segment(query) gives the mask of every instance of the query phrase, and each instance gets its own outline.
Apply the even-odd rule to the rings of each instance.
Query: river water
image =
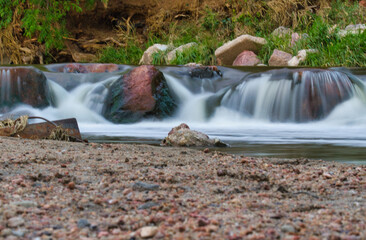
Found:
[[[17,107],[16,111],[27,111],[52,120],[71,117],[77,117],[82,135],[90,141],[106,142],[143,143],[158,145],[171,129],[183,122],[189,125],[191,129],[201,131],[214,138],[219,138],[232,146],[216,150],[251,156],[259,156],[289,158],[307,158],[361,164],[366,164],[366,95],[365,91],[366,69],[336,69],[331,73],[318,74],[316,79],[309,73],[310,83],[317,92],[325,86],[315,84],[327,83],[334,78],[343,78],[343,71],[357,79],[348,82],[342,79],[337,82],[337,91],[348,98],[335,105],[332,99],[324,101],[317,111],[321,113],[321,118],[309,119],[309,114],[304,114],[302,109],[306,90],[304,84],[293,84],[300,79],[289,70],[291,80],[285,73],[267,72],[267,68],[220,68],[224,77],[216,76],[212,79],[193,78],[186,74],[187,68],[171,67],[158,67],[164,74],[170,89],[179,102],[179,109],[173,117],[162,120],[147,120],[131,124],[111,124],[100,115],[110,83],[132,68],[132,66],[123,66],[123,71],[117,74],[85,74],[53,73],[51,65],[45,72],[57,103],[56,106],[43,109],[35,109],[25,105]],[[75,79],[74,87],[60,84],[66,77]],[[322,99],[328,96],[319,95]]]

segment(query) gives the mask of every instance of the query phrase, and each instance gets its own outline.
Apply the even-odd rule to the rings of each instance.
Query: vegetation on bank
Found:
[[[178,46],[195,41],[198,45],[179,54],[172,64],[179,65],[194,62],[206,65],[213,65],[217,64],[214,53],[216,49],[225,43],[243,34],[248,34],[266,38],[268,43],[258,54],[263,63],[267,63],[270,56],[275,48],[296,55],[299,49],[317,49],[319,52],[309,54],[307,60],[301,65],[310,66],[366,66],[366,33],[355,35],[348,35],[342,38],[338,36],[338,31],[350,24],[365,23],[366,8],[359,6],[357,1],[325,0],[223,0],[224,4],[213,6],[208,6],[194,10],[172,9],[168,12],[163,10],[150,16],[146,19],[146,29],[142,32],[138,30],[132,21],[121,19],[115,30],[119,33],[121,46],[110,45],[98,53],[98,62],[111,62],[123,64],[138,64],[143,52],[150,46],[156,43]],[[8,29],[14,18],[18,19],[21,33],[30,39],[36,37],[40,43],[44,45],[46,49],[63,49],[62,41],[67,35],[64,22],[66,13],[70,11],[82,11],[86,6],[81,6],[79,1],[33,0],[20,0],[12,1],[0,0],[0,29]],[[309,37],[303,38],[294,45],[290,46],[291,36],[282,38],[271,36],[272,31],[280,26],[289,27],[300,34],[306,33]],[[156,53],[153,63],[159,65],[166,64],[164,53]],[[91,4],[96,1],[102,1],[106,4],[108,0],[86,0]],[[48,30],[45,26],[53,25]],[[0,33],[0,42],[2,38]]]
[[[191,42],[197,42],[197,46],[180,53],[172,63],[179,65],[194,62],[206,65],[213,65],[217,63],[214,54],[215,50],[223,44],[242,34],[249,34],[266,38],[268,43],[259,54],[259,58],[266,64],[275,48],[296,55],[300,49],[317,49],[318,53],[310,53],[306,61],[303,65],[316,67],[321,66],[366,66],[366,30],[363,34],[355,35],[348,35],[342,38],[338,36],[338,31],[351,24],[365,23],[366,9],[359,6],[358,2],[336,0],[328,4],[324,1],[314,1],[319,4],[300,8],[293,12],[294,6],[287,6],[293,1],[289,0],[277,1],[279,4],[270,9],[266,1],[260,1],[248,0],[238,1],[230,0],[227,9],[213,9],[206,7],[198,19],[188,19],[172,21],[166,24],[161,23],[160,27],[151,32],[146,41],[142,41],[133,29],[123,33],[127,40],[126,47],[118,48],[109,47],[100,53],[100,62],[113,62],[127,64],[138,64],[143,52],[150,46],[156,43],[178,46]],[[308,34],[308,37],[300,40],[294,46],[290,45],[291,35],[282,38],[271,35],[272,31],[281,25],[292,28],[295,32]],[[166,64],[164,53],[159,53],[154,56],[154,64],[162,65]]]

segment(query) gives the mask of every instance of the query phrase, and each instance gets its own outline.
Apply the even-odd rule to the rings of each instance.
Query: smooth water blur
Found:
[[[72,75],[80,83],[76,84],[73,80],[65,83],[60,79],[56,79],[58,75],[47,74],[55,102],[55,106],[42,109],[35,109],[25,105],[17,107],[14,112],[23,111],[52,120],[73,117],[77,118],[82,136],[90,141],[106,142],[143,143],[158,145],[171,129],[183,122],[188,124],[191,129],[204,132],[212,138],[218,138],[230,144],[230,148],[213,149],[248,156],[257,156],[291,158],[306,158],[362,164],[366,164],[366,103],[363,85],[365,71],[361,74],[351,93],[349,98],[340,103],[322,120],[297,123],[295,117],[297,108],[294,104],[296,100],[295,93],[289,93],[294,87],[288,79],[274,82],[268,74],[258,75],[257,79],[251,80],[256,82],[243,83],[242,79],[249,74],[237,69],[225,68],[224,78],[217,77],[213,79],[192,79],[187,75],[180,75],[176,73],[180,68],[161,67],[173,96],[179,101],[179,107],[176,113],[172,118],[159,121],[146,120],[133,124],[112,124],[101,116],[104,102],[110,86],[120,75],[104,75],[98,80],[96,75],[90,75],[91,80],[84,76]],[[271,116],[274,112],[278,115],[277,122],[272,122]],[[287,107],[291,105],[291,114],[284,112]],[[247,110],[253,108],[252,113],[248,114]],[[310,83],[316,84],[316,79]]]

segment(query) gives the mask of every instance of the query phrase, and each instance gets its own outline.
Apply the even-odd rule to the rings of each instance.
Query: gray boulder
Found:
[[[173,128],[169,133],[167,137],[162,141],[162,145],[165,146],[171,146],[190,147],[194,146],[195,147],[227,147],[228,145],[222,142],[218,139],[211,139],[205,134],[201,132],[195,131],[190,129],[188,125],[184,123],[183,123],[178,126]]]

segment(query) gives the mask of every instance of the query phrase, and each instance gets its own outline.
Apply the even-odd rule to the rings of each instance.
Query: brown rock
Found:
[[[241,36],[231,41],[226,43],[215,51],[215,55],[220,65],[232,65],[234,61],[239,54],[245,50],[252,51],[256,53],[261,49],[261,47],[267,43],[265,39],[264,38],[256,37],[249,35],[241,35]]]
[[[179,130],[182,129],[190,129],[188,125],[184,123],[180,124],[179,126],[172,128],[170,132],[167,134],[169,135],[173,134]]]
[[[31,67],[0,67],[0,112],[6,112],[10,110],[14,106],[17,104],[22,103],[30,105],[33,107],[39,108],[46,107],[50,105],[49,89],[47,84],[47,80],[45,76],[42,72],[35,68]]]
[[[291,60],[292,56],[291,54],[275,49],[268,62],[269,66],[288,66],[288,61]]]
[[[211,146],[224,147],[229,146],[218,139],[211,139],[205,134],[204,133],[192,130],[187,125],[183,123],[176,127],[171,130],[166,138],[162,141],[162,145],[169,146],[198,146],[196,147]]]
[[[246,51],[244,51],[238,55],[234,62],[233,61],[233,66],[255,66],[260,63],[260,61],[257,56],[254,52],[245,50]]]
[[[149,226],[141,228],[141,230],[140,234],[141,238],[151,238],[155,236],[158,231],[158,228],[154,226]]]

